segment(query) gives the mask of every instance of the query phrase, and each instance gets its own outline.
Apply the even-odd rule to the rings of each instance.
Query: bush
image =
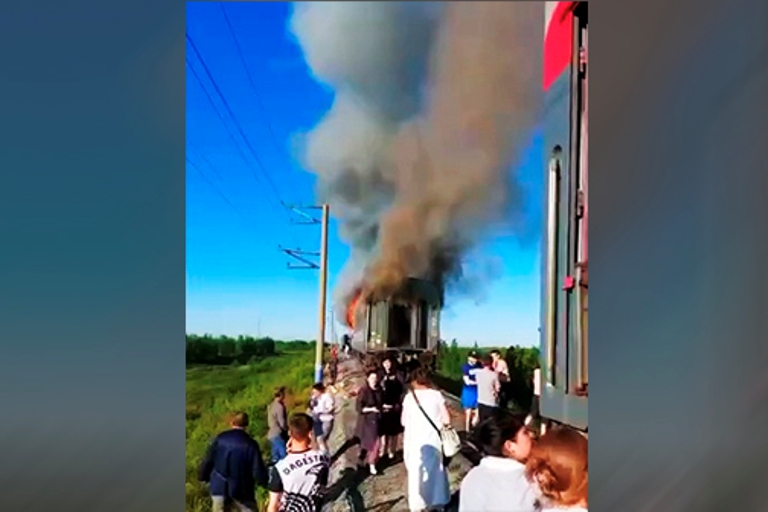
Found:
[[[253,355],[252,366],[243,368],[222,366],[188,368],[186,374],[186,512],[210,512],[210,499],[207,486],[197,481],[197,469],[208,445],[212,438],[227,427],[226,419],[228,414],[239,409],[250,414],[251,423],[248,430],[258,442],[265,460],[269,458],[270,445],[266,437],[267,429],[267,406],[271,402],[274,389],[279,386],[287,387],[286,406],[290,412],[302,411],[306,409],[313,380],[314,354],[306,344],[304,350],[294,350],[278,353],[273,356],[259,359]],[[266,494],[264,489],[259,489],[258,496],[262,503]],[[272,339],[272,345],[265,343],[262,347],[275,346]]]
[[[236,339],[225,336],[214,337],[210,335],[201,336],[192,334],[186,337],[186,365],[226,365],[237,364],[242,365],[255,362],[277,354],[276,343],[272,338],[254,338],[247,336],[240,336]]]

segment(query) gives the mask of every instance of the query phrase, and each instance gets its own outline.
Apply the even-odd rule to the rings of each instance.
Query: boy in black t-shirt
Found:
[[[321,512],[322,500],[328,481],[330,462],[329,456],[318,450],[311,449],[311,433],[313,429],[313,419],[307,414],[299,413],[292,416],[289,422],[290,439],[288,443],[288,455],[271,468],[267,487],[270,493],[268,512]]]

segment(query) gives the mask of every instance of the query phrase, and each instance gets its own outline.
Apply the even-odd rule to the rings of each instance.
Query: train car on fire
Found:
[[[390,297],[383,300],[367,299],[358,294],[349,305],[346,321],[353,332],[351,342],[352,348],[360,354],[377,357],[387,353],[400,353],[418,357],[421,362],[434,369],[439,349],[440,339],[439,321],[443,300],[443,290],[428,280],[409,278],[401,289]]]
[[[541,381],[540,413],[545,420],[588,432],[588,330],[587,326],[588,264],[587,224],[588,216],[587,167],[587,2],[546,2],[543,69],[545,169],[546,177],[546,228],[543,241],[541,348]]]

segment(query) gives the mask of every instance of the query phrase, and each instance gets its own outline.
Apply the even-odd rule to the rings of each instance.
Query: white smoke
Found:
[[[507,166],[518,150],[515,137],[529,128],[539,104],[541,46],[543,27],[543,4],[520,2],[458,2],[449,4],[418,2],[316,2],[295,4],[290,27],[315,78],[335,90],[333,106],[316,128],[306,135],[303,152],[304,166],[319,175],[318,194],[331,205],[332,214],[342,224],[342,235],[352,246],[352,255],[335,297],[343,304],[365,276],[367,286],[390,291],[409,275],[444,281],[461,274],[461,256],[476,242],[485,225],[506,209]]]

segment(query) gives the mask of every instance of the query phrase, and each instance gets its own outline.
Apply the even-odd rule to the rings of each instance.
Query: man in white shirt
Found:
[[[526,477],[524,464],[531,451],[532,441],[526,429],[522,418],[506,412],[500,412],[491,419],[481,424],[476,433],[476,441],[484,455],[479,465],[469,471],[462,482],[459,497],[459,512],[535,512],[538,498],[535,487]]]
[[[311,411],[314,422],[314,434],[320,451],[327,454],[328,452],[328,439],[332,430],[334,421],[334,402],[333,398],[322,383],[316,383],[313,387],[311,394],[312,398],[312,407]]]

